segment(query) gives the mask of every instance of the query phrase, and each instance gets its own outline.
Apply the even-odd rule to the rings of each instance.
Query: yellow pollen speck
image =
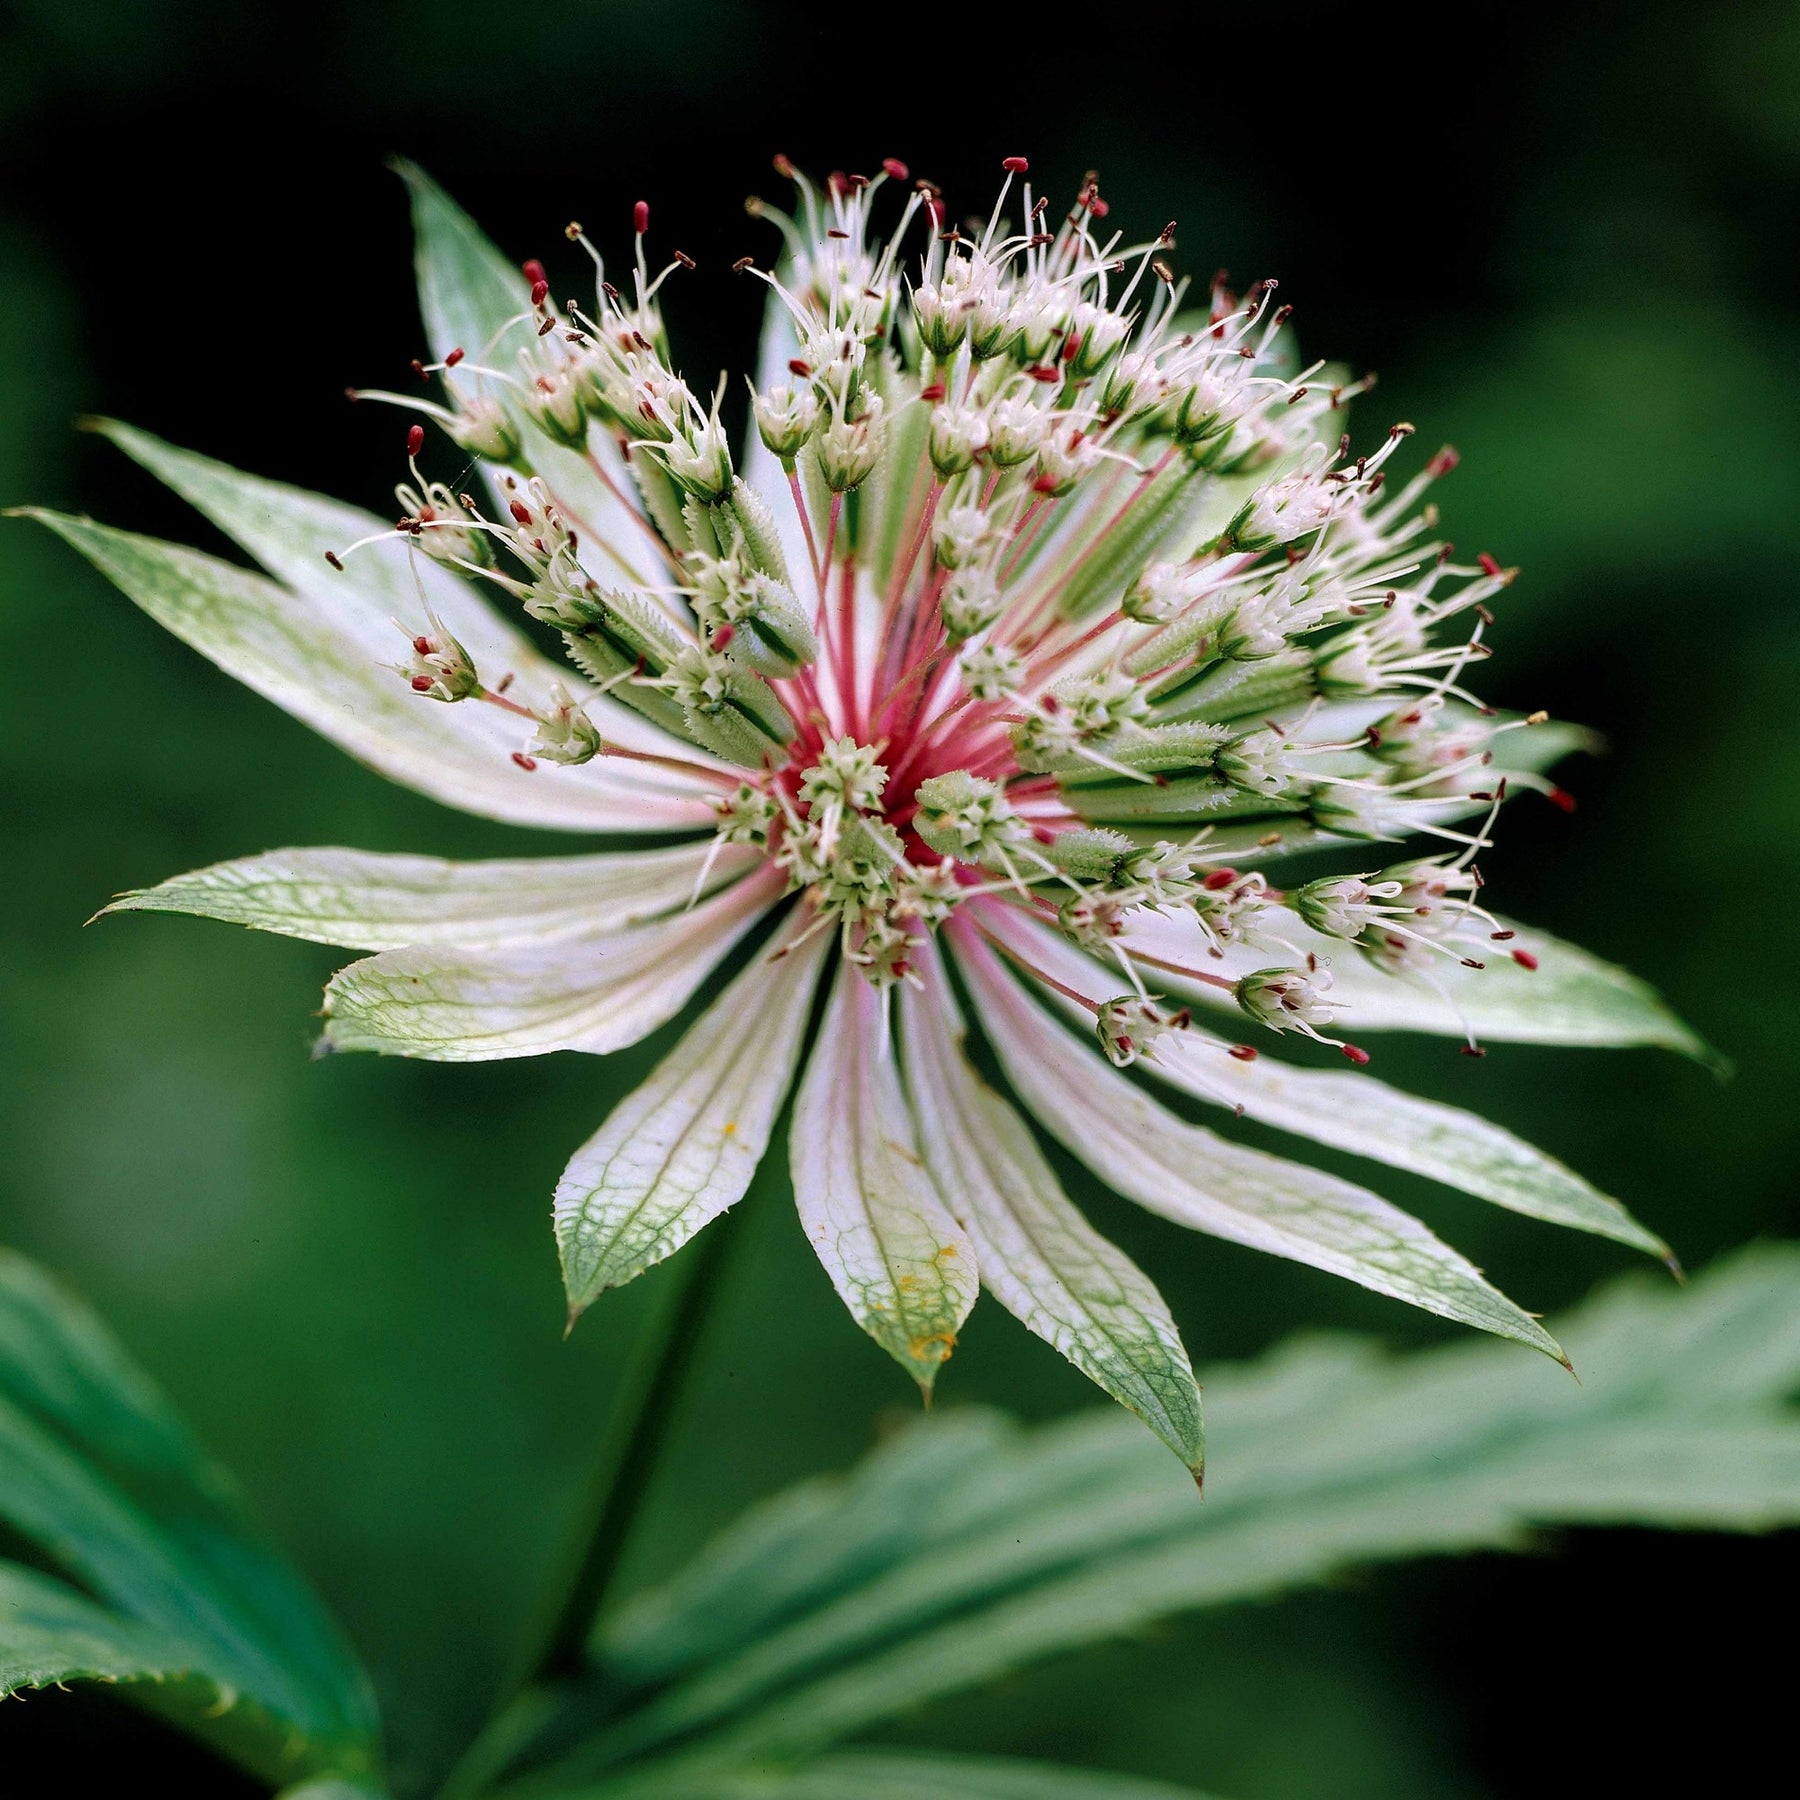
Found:
[[[735,1134],[737,1129],[737,1125],[735,1121],[729,1121],[722,1127],[723,1135],[729,1136]]]

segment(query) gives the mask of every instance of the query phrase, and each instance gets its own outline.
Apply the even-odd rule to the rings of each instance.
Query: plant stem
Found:
[[[702,1335],[734,1226],[728,1218],[717,1219],[668,1271],[674,1285],[634,1345],[578,1517],[584,1522],[580,1536],[571,1542],[536,1628],[528,1636],[529,1651],[505,1691],[506,1696],[441,1790],[441,1800],[477,1793],[522,1752],[560,1710],[565,1690],[587,1672],[586,1645],[626,1549],[639,1508],[651,1484],[672,1413]]]
[[[583,1673],[587,1638],[626,1549],[635,1516],[653,1477],[667,1433],[668,1422],[697,1350],[722,1268],[731,1225],[727,1217],[716,1220],[669,1271],[679,1282],[635,1346],[582,1512],[592,1521],[566,1561],[567,1576],[550,1590],[564,1595],[543,1632],[523,1686],[563,1680]]]

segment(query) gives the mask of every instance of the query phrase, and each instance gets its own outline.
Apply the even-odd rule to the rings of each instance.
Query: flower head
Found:
[[[1585,1042],[1692,1042],[1631,979],[1489,913],[1477,869],[1504,795],[1549,786],[1540,766],[1571,740],[1495,714],[1464,685],[1510,572],[1439,542],[1428,493],[1453,458],[1395,479],[1410,426],[1357,448],[1344,409],[1360,385],[1294,360],[1273,283],[1195,290],[1174,270],[1172,225],[1137,240],[1113,228],[1095,178],[1054,208],[1013,157],[984,230],[957,230],[938,190],[899,169],[795,182],[796,205],[752,204],[783,236],[776,266],[739,265],[767,290],[768,326],[743,455],[673,362],[659,296],[693,261],[677,250],[653,273],[645,206],[616,281],[583,229],[594,298],[558,309],[541,265],[514,274],[437,189],[412,175],[437,399],[394,394],[481,464],[479,480],[427,481],[417,426],[397,532],[115,428],[114,436],[253,550],[276,583],[72,520],[57,526],[200,647],[386,772],[464,808],[526,823],[676,840],[530,864],[450,864],[336,851],[291,851],[199,872],[119,904],[196,911],[376,952],[339,972],[326,995],[328,1043],[453,1061],[620,1048],[708,1001],[656,1070],[574,1157],[556,1193],[556,1228],[574,1310],[666,1256],[744,1195],[793,1088],[789,1157],[802,1224],[856,1320],[925,1385],[948,1355],[982,1284],[1199,1465],[1199,1404],[1177,1329],[1149,1280],[1076,1211],[1038,1142],[1041,1129],[1116,1190],[1183,1224],[1290,1258],[1556,1353],[1541,1327],[1417,1221],[1359,1185],[1221,1137],[1165,1105],[1148,1081],[1542,1217],[1661,1251],[1615,1201],[1482,1119],[1304,1059],[1314,1039],[1365,1065],[1362,1035],[1392,1028]],[[397,681],[376,641],[393,614],[412,641]],[[1304,1060],[1279,1066],[1245,1038],[1285,1035]],[[505,613],[559,636],[560,668]],[[968,1038],[980,1037],[1008,1092],[976,1074]],[[1372,840],[1420,844],[1370,869]]]

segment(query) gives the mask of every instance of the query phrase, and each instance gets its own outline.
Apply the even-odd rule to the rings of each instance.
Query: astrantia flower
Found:
[[[143,606],[207,655],[389,776],[472,813],[559,830],[656,835],[660,847],[474,865],[336,849],[278,851],[172,880],[117,905],[198,913],[365,951],[327,989],[326,1044],[455,1061],[623,1048],[706,1000],[655,1072],[574,1156],[555,1194],[555,1226],[573,1310],[667,1256],[744,1194],[792,1091],[789,1156],[802,1225],[855,1320],[928,1388],[983,1285],[1198,1466],[1199,1402],[1175,1323],[1149,1280],[1075,1210],[1039,1142],[1041,1130],[1120,1193],[1171,1219],[1559,1354],[1546,1333],[1425,1227],[1362,1186],[1218,1136],[1165,1104],[1156,1087],[1661,1255],[1662,1243],[1572,1172],[1479,1117],[1401,1094],[1361,1072],[1371,1033],[1695,1047],[1649,992],[1620,972],[1489,912],[1476,864],[1504,795],[1537,788],[1571,733],[1485,708],[1464,685],[1511,572],[1439,541],[1428,493],[1453,455],[1401,475],[1409,426],[1359,449],[1344,428],[1354,382],[1292,362],[1272,283],[1193,294],[1171,265],[1173,226],[1140,242],[1114,232],[1094,181],[1054,213],[1013,158],[985,229],[956,230],[936,190],[899,167],[799,187],[795,217],[756,201],[786,244],[766,282],[768,321],[746,448],[735,457],[713,391],[689,386],[672,364],[658,293],[691,259],[650,272],[647,208],[635,209],[635,255],[611,281],[597,251],[593,300],[556,306],[540,264],[515,272],[434,186],[412,174],[434,397],[385,396],[415,410],[397,528],[110,426],[112,438],[244,545],[274,579],[80,520],[49,520]],[[975,1072],[976,1040],[1011,1094]],[[1301,1062],[1260,1054],[1279,1035]]]

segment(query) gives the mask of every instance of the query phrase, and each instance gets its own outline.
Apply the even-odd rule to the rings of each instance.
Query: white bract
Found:
[[[1688,1033],[1631,977],[1488,912],[1477,863],[1505,794],[1535,788],[1571,734],[1494,714],[1463,685],[1509,570],[1454,559],[1423,496],[1454,457],[1389,482],[1407,426],[1356,452],[1342,406],[1356,387],[1318,367],[1294,372],[1272,284],[1193,295],[1169,264],[1173,226],[1138,244],[1112,232],[1095,182],[1053,213],[1012,158],[987,228],[971,236],[901,167],[798,186],[794,215],[757,201],[786,244],[766,283],[768,322],[744,452],[672,366],[658,295],[686,256],[651,275],[640,203],[633,263],[615,286],[596,252],[593,305],[555,308],[540,264],[516,273],[435,186],[411,172],[435,397],[390,395],[448,433],[441,459],[413,427],[398,528],[111,426],[112,438],[247,548],[268,577],[88,522],[42,515],[171,630],[378,769],[449,804],[514,823],[680,840],[522,865],[299,849],[224,865],[121,898],[121,908],[188,911],[376,952],[339,972],[326,995],[327,1044],[455,1061],[625,1047],[707,1000],[652,1076],[577,1154],[557,1191],[555,1225],[574,1311],[669,1254],[743,1196],[791,1098],[790,1164],[805,1230],[852,1315],[928,1388],[983,1285],[1199,1467],[1199,1404],[1181,1337],[1150,1280],[1082,1219],[1040,1146],[1036,1123],[1110,1186],[1162,1214],[1559,1355],[1543,1329],[1419,1222],[1362,1187],[1205,1131],[1158,1100],[1152,1082],[1541,1217],[1667,1254],[1617,1203],[1495,1125],[1354,1075],[1258,1061],[1267,1032],[1367,1063],[1359,1036],[1384,1029],[1697,1049]],[[963,1046],[982,1039],[1010,1094],[986,1083]]]

